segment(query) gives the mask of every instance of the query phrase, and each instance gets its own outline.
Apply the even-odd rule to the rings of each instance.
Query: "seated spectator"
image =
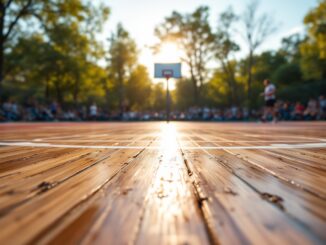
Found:
[[[291,111],[293,108],[292,109],[289,102],[284,102],[280,109],[279,113],[280,115],[280,119],[286,120],[290,120],[291,118]]]
[[[98,111],[97,108],[97,107],[96,103],[94,103],[90,106],[89,110],[90,114],[90,119],[92,120],[96,120]]]
[[[0,121],[16,121],[20,120],[33,121],[38,121],[67,120],[71,121],[92,119],[90,120],[122,120],[121,115],[119,111],[109,111],[103,107],[99,107],[93,102],[88,109],[84,104],[78,107],[66,108],[61,107],[54,100],[50,105],[38,104],[35,99],[30,98],[21,105],[10,99],[0,105]],[[184,111],[172,110],[170,115],[172,120],[196,120],[219,121],[234,120],[234,121],[258,119],[262,114],[262,109],[257,108],[253,109],[249,112],[248,108],[233,106],[223,108],[205,107],[193,106]],[[280,119],[285,120],[326,120],[326,98],[322,95],[315,99],[311,98],[308,103],[306,108],[301,102],[294,103],[279,101],[275,104]],[[161,111],[155,111],[151,110],[145,111],[140,111],[126,110],[123,120],[165,120],[165,110]]]
[[[246,108],[243,108],[243,116],[244,120],[248,120],[249,118],[249,112],[248,108],[244,107]]]
[[[232,106],[230,110],[231,118],[231,120],[236,120],[237,119],[238,109],[236,106]]]
[[[42,105],[41,104],[38,108],[38,111],[39,115],[38,113],[39,118],[37,118],[41,121],[52,121],[54,118],[50,110],[46,107]]]
[[[294,120],[302,120],[304,116],[305,107],[299,102],[297,102],[294,108],[293,117]]]
[[[54,118],[55,119],[57,119],[58,109],[59,111],[58,107],[59,107],[57,102],[55,101],[53,101],[50,106],[50,111],[52,115]]]
[[[0,106],[0,121],[6,121],[6,118],[4,112]]]
[[[322,96],[319,96],[318,103],[319,101],[319,114],[318,119],[323,120],[325,120],[326,118],[326,99],[324,95],[320,95]]]
[[[20,120],[20,110],[18,104],[17,105],[16,101],[12,101],[11,110],[13,118],[13,120]]]
[[[314,99],[310,99],[307,106],[306,110],[304,112],[304,118],[307,120],[313,120],[317,119],[318,110],[317,101]]]
[[[5,102],[4,102],[2,106],[2,109],[4,113],[4,115],[6,119],[6,120],[10,121],[14,120],[12,118],[12,114],[11,109],[12,111],[12,105],[10,100],[9,100]]]

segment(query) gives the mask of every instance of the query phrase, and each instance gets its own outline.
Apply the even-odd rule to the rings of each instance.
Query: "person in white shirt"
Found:
[[[260,95],[264,97],[265,101],[264,113],[261,120],[266,121],[268,116],[271,115],[273,116],[273,122],[276,122],[277,119],[276,114],[275,108],[276,98],[276,89],[275,85],[270,82],[270,80],[266,79],[263,82],[265,87],[264,92]]]
[[[97,106],[94,102],[90,107],[90,116],[92,120],[96,120],[97,116]]]

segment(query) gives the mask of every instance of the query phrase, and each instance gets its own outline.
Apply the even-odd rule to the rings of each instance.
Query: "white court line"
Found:
[[[255,137],[253,138],[262,137],[269,137],[286,138],[290,139],[292,138],[299,139],[303,139],[308,140],[306,139],[313,140],[317,140],[321,141],[326,142],[326,139],[323,138],[313,137],[300,136],[292,135],[288,136],[290,135],[275,135],[277,136],[269,135],[256,135],[248,134],[244,134],[244,136]]]
[[[68,138],[78,137],[82,135],[79,134],[75,134],[77,135],[62,136],[49,137],[43,138],[38,138],[33,140],[36,141],[41,141],[48,140],[52,140],[59,139],[57,140]]]
[[[108,134],[96,134],[92,135],[86,134],[88,135],[82,134],[84,135],[78,134],[74,134],[76,135],[72,135],[56,136],[52,137],[40,138],[33,139],[33,141],[38,141],[36,142],[40,141],[55,140],[63,140],[68,138],[83,137],[89,138],[90,137],[108,136],[110,135]]]
[[[7,140],[3,139],[4,142],[29,142],[29,140],[36,142],[38,142],[43,141],[44,143],[53,142],[85,142],[96,143],[101,142],[112,143],[126,143],[131,142],[148,143],[152,141],[153,140],[122,140],[118,139],[114,140],[108,140],[102,139],[101,140],[95,139],[64,139],[61,140],[57,139],[52,140],[31,139],[13,139]],[[180,142],[187,143],[187,142],[206,143],[268,143],[272,142],[281,143],[316,143],[316,140],[311,140],[311,142],[294,140],[231,140],[225,141],[221,140],[219,141],[209,140],[210,141],[202,140],[180,140]],[[326,139],[322,140],[319,141],[323,142],[326,142]]]
[[[312,142],[303,141],[303,139],[301,142],[297,140],[254,140],[250,141],[246,140],[242,140],[216,141],[195,140],[194,140],[179,140],[182,142],[190,142],[209,143],[250,143],[248,142],[258,143],[256,142],[263,143],[273,142],[280,143],[316,143],[316,140],[311,140]],[[112,140],[103,140],[89,139],[91,140],[83,139],[73,139],[69,140],[63,139],[65,140],[46,140],[46,141],[73,142],[77,142],[75,141],[82,142],[89,142],[93,143],[102,142],[138,142],[147,143],[153,141],[151,140],[118,140],[120,139]],[[29,141],[27,140],[10,140],[13,141]],[[321,140],[319,141],[325,142],[326,140]]]
[[[17,142],[13,143],[7,142],[0,142],[0,146],[9,146],[32,147],[36,147],[59,148],[68,148],[91,149],[145,149],[143,148],[150,149],[160,149],[169,148],[169,146],[163,147],[165,146],[115,146],[81,145],[74,145],[56,144],[44,143],[22,142]],[[227,149],[301,149],[306,148],[310,149],[315,148],[326,148],[326,143],[307,143],[303,144],[274,144],[262,146],[189,146],[181,147],[182,149],[197,150],[204,149],[204,150]]]

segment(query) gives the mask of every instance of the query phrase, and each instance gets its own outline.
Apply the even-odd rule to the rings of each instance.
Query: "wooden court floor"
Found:
[[[166,124],[161,122],[141,123],[42,123],[0,124],[0,244],[203,244],[326,244],[326,122],[262,124],[254,123],[201,123],[183,122]]]

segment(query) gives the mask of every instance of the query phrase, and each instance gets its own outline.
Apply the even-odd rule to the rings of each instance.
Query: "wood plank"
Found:
[[[58,144],[89,145],[142,146],[151,142],[151,146],[164,148],[138,149],[79,149],[24,147],[0,147],[0,167],[4,168],[0,176],[0,210],[2,206],[0,244],[127,244],[131,243],[144,244],[216,244],[266,244],[323,244],[326,239],[326,202],[323,195],[317,195],[325,184],[325,147],[310,149],[235,150],[184,149],[181,155],[178,149],[177,140],[182,148],[189,146],[253,146],[257,145],[310,143],[325,142],[326,134],[325,129],[326,123],[283,123],[275,125],[263,124],[172,123],[168,125],[160,123],[75,123],[44,124],[28,124],[0,125],[0,140],[36,142]]]
[[[297,149],[289,151],[287,150],[281,149],[277,149],[275,150],[270,150],[269,152],[277,154],[282,157],[284,156],[286,157],[307,165],[317,169],[325,173],[326,169],[326,158],[325,154],[319,154],[311,151],[301,149]]]
[[[276,156],[266,150],[256,149],[229,149],[228,152],[232,152],[232,154],[236,155],[240,158],[244,159],[261,168],[273,175],[292,183],[309,192],[326,200],[326,189],[323,187],[326,186],[326,180],[324,171],[319,170],[308,166],[299,162],[289,159]],[[211,143],[209,144],[204,144],[207,146],[226,146],[229,144]],[[212,138],[209,136],[207,137],[201,137],[202,140],[209,140]],[[319,184],[318,186],[310,180],[312,179],[316,180]],[[245,144],[239,143],[240,146],[245,146]],[[199,145],[203,145],[203,143],[199,143]],[[247,144],[248,146],[253,145],[251,144]]]
[[[326,186],[326,179],[322,172],[317,170],[309,171],[308,172],[307,168],[303,170],[299,167],[292,160],[292,165],[286,164],[290,161],[284,159],[281,161],[276,157],[271,156],[267,154],[263,151],[241,150],[235,150],[237,149],[229,151],[241,158],[251,162],[264,169],[272,174],[277,177],[283,179],[292,184],[298,186],[304,190],[326,200],[326,189],[323,187]],[[314,183],[315,180],[318,184]]]
[[[171,141],[170,145],[173,149],[168,148],[162,154],[162,160],[159,166],[157,174],[147,196],[147,201],[138,234],[135,244],[144,244],[148,243],[155,244],[209,244],[211,239],[207,236],[206,225],[203,221],[198,199],[194,195],[194,190],[189,177],[187,168],[180,153]]]
[[[23,205],[17,207],[14,212],[10,212],[0,220],[0,224],[3,228],[0,234],[0,243],[19,244],[25,243],[32,240],[36,236],[46,229],[50,225],[54,223],[57,219],[64,216],[67,212],[71,211],[74,207],[99,191],[124,165],[124,163],[134,159],[135,151],[131,150],[132,151],[125,151],[125,156],[123,159],[120,154],[115,154],[109,159],[105,159],[99,162],[91,168],[86,169],[73,178],[70,178],[61,184],[49,189],[46,191],[41,193]],[[32,222],[34,226],[29,226]],[[17,232],[21,235],[16,236]],[[14,220],[16,222],[10,222]]]
[[[96,195],[86,204],[76,209],[44,236],[41,235],[33,241],[55,244],[63,242],[71,244],[75,243],[94,244],[122,244],[134,241],[142,242],[145,237],[154,243],[159,239],[161,244],[169,244],[179,242],[183,244],[194,243],[208,244],[208,239],[204,224],[201,218],[192,190],[192,186],[186,183],[188,176],[179,154],[178,158],[175,151],[174,156],[166,159],[160,150],[146,150],[133,161],[101,190],[101,194]],[[158,203],[162,213],[156,213],[160,216],[155,222],[158,227],[148,228],[147,223],[152,219],[151,215]],[[167,190],[156,189],[168,183]],[[174,208],[170,206],[172,200],[175,204]],[[81,229],[76,229],[77,222],[81,227]]]
[[[67,158],[67,155],[63,154],[58,158],[49,158],[49,154],[40,155],[38,159],[32,159],[32,162],[38,161],[37,165],[46,164],[46,169],[43,169],[36,166],[37,171],[24,171],[24,175],[18,175],[10,176],[12,181],[8,181],[8,177],[2,180],[0,178],[0,216],[5,215],[19,205],[21,205],[43,192],[60,184],[72,177],[104,160],[109,160],[111,156],[117,149],[107,150],[86,150],[82,149],[78,151],[78,155]],[[70,149],[61,149],[61,151],[65,150],[67,154]]]
[[[292,220],[279,209],[267,202],[254,190],[222,165],[215,162],[209,155],[205,154],[201,151],[197,151],[185,150],[185,157],[196,180],[196,184],[203,201],[202,206],[205,217],[209,225],[210,230],[216,242],[224,244],[247,244],[251,243],[260,244],[270,243],[271,244],[307,244],[322,243],[319,239],[313,236],[303,228]]]
[[[25,149],[25,151],[19,153],[11,156],[9,157],[1,158],[0,167],[0,176],[4,176],[13,171],[19,171],[21,168],[39,163],[41,161],[43,161],[58,155],[62,156],[72,151],[71,149],[59,148],[33,148],[29,147],[29,149]]]
[[[217,164],[221,164],[250,186],[259,193],[261,197],[265,198],[272,203],[291,216],[295,220],[312,232],[315,236],[326,240],[326,236],[324,232],[326,228],[325,219],[326,221],[326,201],[316,196],[302,190],[302,188],[283,178],[279,178],[265,168],[260,166],[259,163],[250,161],[246,158],[241,157],[239,154],[235,154],[233,150],[204,150],[209,154],[211,158],[217,161]],[[202,142],[198,143],[192,141],[193,145],[199,146],[203,144]],[[264,150],[254,150],[255,154],[260,154]],[[209,144],[209,146],[220,145],[218,144]],[[307,171],[303,171],[305,174]]]
[[[142,208],[143,202],[146,197],[148,188],[151,184],[153,175],[156,173],[158,165],[158,151],[144,151],[126,165],[124,169],[117,174],[114,178],[102,187],[100,192],[98,192],[83,203],[81,203],[72,211],[68,213],[58,221],[54,223],[48,231],[38,235],[33,241],[50,244],[60,244],[63,242],[67,244],[84,243],[88,244],[93,243],[103,244],[118,243],[122,244],[130,242],[137,235],[138,226],[142,213]],[[80,229],[76,228],[77,223]],[[151,164],[147,164],[150,160]]]
[[[267,174],[261,169],[235,156],[223,151],[213,150],[207,151],[213,156],[217,163],[225,166],[237,176],[259,193],[262,198],[274,205],[283,211],[293,219],[303,226],[321,240],[326,238],[324,231],[326,227],[325,225],[326,215],[325,211],[326,209],[326,202],[315,196],[303,191],[299,188],[295,188],[292,184],[274,177],[273,175]]]

